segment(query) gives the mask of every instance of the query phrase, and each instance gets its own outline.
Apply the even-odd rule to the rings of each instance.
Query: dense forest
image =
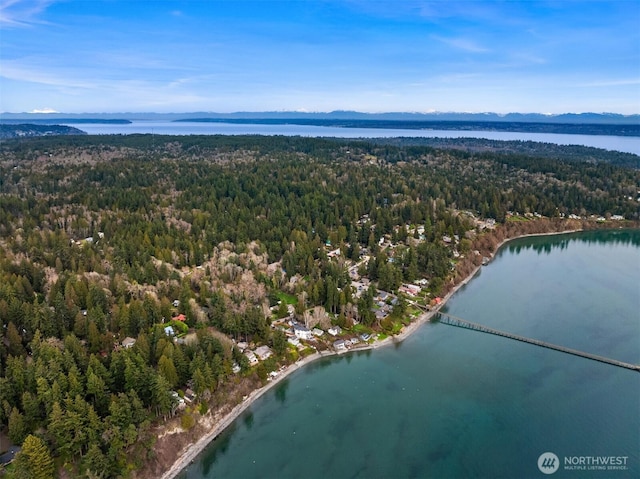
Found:
[[[567,160],[529,155],[435,149],[427,146],[287,137],[164,136],[160,135],[50,137],[4,141],[0,149],[0,424],[11,443],[24,446],[9,473],[13,477],[50,477],[56,469],[72,476],[127,477],[151,458],[156,437],[153,427],[178,414],[185,430],[243,380],[264,381],[268,372],[296,358],[283,332],[270,326],[273,320],[287,316],[287,301],[300,319],[311,310],[348,330],[353,324],[390,333],[407,306],[401,300],[390,319],[382,321],[371,311],[376,289],[397,292],[402,283],[424,279],[429,298],[444,293],[454,279],[482,260],[481,247],[486,231],[572,216],[587,225],[614,218],[638,221],[639,170],[603,162]],[[271,346],[275,356],[253,367],[237,347],[240,341]],[[349,267],[353,265],[372,286],[359,296],[351,285]]]

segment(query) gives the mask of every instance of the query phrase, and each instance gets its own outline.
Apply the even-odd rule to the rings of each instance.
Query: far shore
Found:
[[[170,468],[162,475],[162,479],[173,479],[184,469],[219,435],[254,402],[292,373],[316,360],[327,357],[374,349],[402,342],[416,331],[433,317],[459,289],[469,283],[483,266],[477,266],[470,274],[452,288],[443,298],[442,302],[435,308],[421,314],[413,321],[402,329],[400,333],[394,336],[390,336],[380,341],[354,348],[344,352],[328,351],[318,352],[301,359],[290,365],[277,376],[265,385],[251,392],[243,401],[238,404],[227,414],[206,434],[196,442],[186,447]],[[496,247],[492,255],[492,259],[499,250],[508,242],[517,239],[526,237],[568,234],[585,231],[581,228],[563,231],[542,233],[523,234],[502,240]]]

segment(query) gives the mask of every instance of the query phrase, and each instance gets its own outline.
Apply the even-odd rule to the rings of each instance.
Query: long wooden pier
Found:
[[[475,323],[438,311],[435,317],[440,323],[504,337],[519,341],[554,350],[608,364],[615,366],[640,372],[640,365],[636,364],[628,363],[605,357],[557,345],[543,341],[499,330]]]

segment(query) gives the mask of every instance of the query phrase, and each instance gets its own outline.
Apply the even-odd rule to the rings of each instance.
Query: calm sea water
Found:
[[[129,124],[69,124],[91,134],[131,134],[135,133],[173,135],[205,135],[209,134],[234,135],[243,135],[248,134],[321,137],[356,138],[420,137],[459,138],[480,138],[496,140],[515,140],[551,143],[563,145],[579,145],[632,153],[640,155],[640,137],[624,137],[618,136],[507,132],[397,129],[361,128],[349,128],[297,125],[227,124],[223,123],[183,122],[151,121],[135,121]]]
[[[552,452],[558,456],[561,468],[551,477],[574,478],[615,478],[640,477],[640,373],[523,343],[436,323],[428,324],[398,346],[322,360],[298,371],[256,402],[179,477],[186,478],[453,478],[545,477],[536,465],[541,453]],[[629,362],[640,363],[640,231],[619,231],[530,238],[513,241],[475,279],[453,297],[446,307],[451,314],[498,328]],[[565,470],[564,461],[603,456],[625,457],[627,470]]]

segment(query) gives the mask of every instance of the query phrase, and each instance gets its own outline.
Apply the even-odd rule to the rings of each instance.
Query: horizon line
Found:
[[[597,112],[593,111],[552,113],[528,111],[512,111],[505,113],[490,111],[437,111],[433,110],[425,111],[404,111],[400,110],[381,111],[335,110],[320,111],[302,110],[240,110],[227,112],[198,110],[194,111],[171,111],[167,112],[151,111],[95,111],[73,112],[59,111],[51,109],[36,109],[38,110],[16,112],[8,111],[0,112],[0,115],[39,115],[44,116],[67,115],[187,115],[195,114],[200,115],[208,114],[213,115],[264,114],[289,114],[302,115],[337,114],[380,115],[414,115],[418,116],[455,115],[494,115],[500,117],[512,115],[533,115],[547,117],[553,117],[567,115],[586,115],[619,116],[623,117],[640,116],[640,112],[628,114],[608,111]]]

